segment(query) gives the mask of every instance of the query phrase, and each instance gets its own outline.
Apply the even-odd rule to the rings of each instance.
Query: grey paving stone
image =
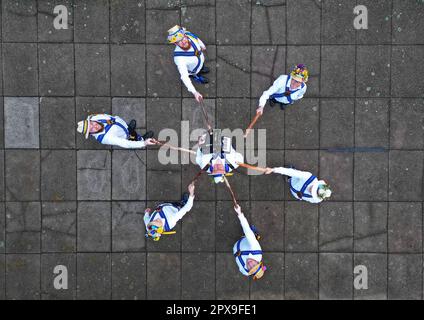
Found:
[[[343,153],[321,152],[320,155],[320,174],[319,178],[328,182],[333,192],[333,193],[329,201],[352,200],[353,194],[353,155],[350,153]]]
[[[111,155],[109,151],[101,151],[81,150],[77,152],[77,170],[78,200],[111,200]]]
[[[284,138],[285,130],[284,131],[285,123],[285,112],[283,112],[278,109],[271,109],[266,106],[266,109],[250,133],[245,141],[246,151],[246,158],[248,155],[247,149],[256,149],[260,150],[271,149],[284,149],[285,137]],[[232,121],[238,121],[238,127],[242,128],[244,133],[251,121],[256,114],[256,110],[258,107],[258,99],[251,99],[250,118],[245,124],[236,118]],[[243,118],[249,116],[249,113],[243,112]],[[266,139],[259,141],[259,137],[263,135]],[[250,158],[245,160],[249,162]]]
[[[290,106],[284,111],[286,116],[284,128],[285,128],[285,147],[292,149],[302,149],[317,148],[319,145],[319,123],[320,105],[318,99],[304,98]]]
[[[267,268],[267,270],[262,278],[258,281],[251,281],[250,295],[250,299],[255,300],[280,300],[284,299],[284,273],[285,269],[284,262],[284,253],[264,253],[263,258],[264,264]]]
[[[389,99],[357,99],[355,107],[355,147],[378,147],[387,148],[389,141]]]
[[[181,17],[182,25],[188,30],[193,32],[200,37],[207,47],[209,43],[210,44],[215,43],[216,26],[215,25],[215,12],[216,14],[215,5],[216,0],[181,0]]]
[[[321,101],[320,128],[320,146],[326,148],[342,148],[353,147],[354,141],[354,99],[324,99]]]
[[[127,44],[129,45],[111,45],[111,79],[112,83],[111,86],[112,90],[111,94],[114,96],[144,96],[146,92],[145,65],[145,45]]]
[[[391,44],[391,29],[392,13],[391,11],[392,1],[382,0],[364,0],[359,4],[365,5],[368,10],[368,29],[364,30],[358,30],[357,35],[357,42],[361,44]],[[353,17],[352,20],[353,23]]]
[[[215,299],[215,266],[215,254],[211,253],[182,253],[182,276],[181,280],[182,294],[181,299],[186,300],[200,300]]]
[[[83,252],[110,251],[111,247],[111,204],[108,202],[79,202],[77,213],[77,245],[78,251]]]
[[[355,29],[353,23],[355,16],[353,11],[355,4],[349,1],[329,0],[324,0],[321,5],[322,11],[322,20],[321,24],[322,32],[322,42],[326,44],[355,44]]]
[[[159,162],[157,150],[147,150],[147,180],[146,185],[147,199],[151,200],[155,200],[176,201],[181,199],[181,165],[177,164],[171,164],[163,165]]]
[[[418,77],[412,81],[404,81],[412,74],[423,72],[423,68],[420,64],[421,58],[424,54],[424,46],[394,46],[392,49],[392,55],[391,64],[392,68],[391,85],[391,92],[392,96],[401,97],[424,97],[424,93],[420,88],[424,88],[424,79]]]
[[[0,256],[0,298],[1,300],[5,300],[6,298],[6,255],[2,254]]]
[[[51,252],[76,252],[76,222],[77,224],[76,216],[77,206],[76,202],[64,202],[60,203],[56,202],[42,202],[42,233],[41,237],[42,245],[42,253]]]
[[[111,99],[104,97],[76,97],[76,116],[77,122],[86,119],[88,115],[94,114],[98,114],[103,113],[112,114]],[[107,149],[111,147],[98,143],[94,138],[90,137],[86,140],[82,134],[76,133],[76,137],[77,149]],[[75,126],[75,133],[76,131],[76,124]]]
[[[368,45],[366,46],[357,46],[356,69],[356,95],[364,97],[369,97],[390,96],[390,67],[391,69],[390,60],[390,52],[391,48],[388,46],[376,46]]]
[[[146,197],[146,155],[145,151],[131,150],[114,150],[112,156],[112,199],[117,200],[144,200]]]
[[[40,99],[40,142],[41,148],[55,148],[68,149],[75,148],[75,137],[76,133],[75,114],[75,105],[74,98],[65,98],[48,97]]]
[[[41,295],[41,299],[46,300],[76,300],[76,283],[77,279],[76,274],[76,254],[41,254],[41,286],[42,290]],[[66,267],[67,273],[67,289],[56,289],[54,286],[56,278],[60,276],[66,277],[62,267]],[[54,269],[61,265],[60,269]],[[66,283],[61,282],[63,286]]]
[[[150,0],[146,2],[146,8],[149,9],[154,9],[158,10],[163,9],[175,9],[180,7],[182,2],[182,0],[171,0],[167,1],[157,0]]]
[[[182,218],[182,246],[181,250],[184,252],[204,252],[210,252],[215,250],[215,220],[216,210],[214,202],[205,202],[197,201],[197,195],[195,195],[195,201],[192,209]]]
[[[274,202],[269,201],[265,202],[261,201],[251,202],[251,213],[250,224],[256,227],[261,237],[260,242],[262,250],[276,252],[284,251],[285,244],[284,237],[285,232],[284,225],[285,220],[284,219],[285,208],[283,202],[273,201]]]
[[[122,0],[120,1],[110,1],[110,24],[111,32],[110,36],[112,42],[125,43],[145,43],[145,1]]]
[[[196,188],[195,192],[196,196],[196,201],[213,200],[213,202],[216,198],[216,189],[217,185],[213,182],[212,178],[207,175],[203,173],[196,182]],[[184,187],[189,185],[196,175],[200,172],[200,168],[195,166],[194,164],[188,164],[182,166],[182,186]],[[220,185],[219,188],[223,186]]]
[[[250,34],[245,30],[249,30],[251,18],[251,0],[236,0],[234,1],[216,0],[216,22],[217,44],[248,44],[250,41]]]
[[[252,6],[251,15],[252,13],[251,32],[251,38],[252,44],[286,44],[286,24],[289,26],[289,19],[286,23],[286,13],[287,8],[285,0],[263,0],[261,1],[251,2]]]
[[[37,5],[36,0],[31,0],[23,2],[8,0],[2,1],[2,23],[3,41],[16,42],[29,42],[37,40]]]
[[[6,299],[11,300],[39,300],[40,298],[40,255],[31,254],[33,255],[25,254],[11,254],[6,256]]]
[[[388,194],[388,174],[389,170],[387,153],[355,153],[354,158],[354,199],[362,201],[373,200],[383,201],[387,200]]]
[[[348,45],[344,46],[323,46],[321,56],[321,67],[320,92],[322,96],[340,97],[353,96],[355,92],[355,46]]]
[[[387,203],[379,202],[354,202],[354,248],[355,252],[387,252],[387,231],[388,207]]]
[[[110,54],[109,46],[104,44],[75,44],[76,90],[77,95],[104,96],[108,96],[110,93],[110,59],[109,52]]]
[[[181,116],[182,112],[181,107],[181,99],[163,98],[146,99],[146,114],[145,121],[147,130],[151,130],[155,133],[155,137],[163,141],[168,139],[167,134],[171,135],[172,139],[178,139],[178,145],[180,145],[184,139],[181,135]],[[174,146],[174,141],[169,142]],[[179,151],[175,151],[177,155]]]
[[[423,161],[424,153],[417,151],[390,151],[389,156],[389,201],[422,201],[423,197],[422,188]]]
[[[220,97],[250,97],[250,67],[251,49],[247,46],[223,46],[218,47],[217,56],[217,95]]]
[[[6,97],[4,100],[4,130],[5,148],[39,148],[39,107],[37,98],[21,97]]]
[[[114,253],[112,256],[112,299],[117,300],[139,300],[146,299],[146,255],[143,253]]]
[[[307,83],[307,90],[305,94],[306,97],[319,97],[320,88],[321,60],[321,51],[319,46],[299,46],[295,46],[288,46],[287,59],[287,75],[297,64],[301,63],[306,65],[308,69],[309,73],[309,79]]]
[[[40,156],[39,151],[25,150],[10,150],[5,152],[5,167],[6,201],[36,201],[40,199]]]
[[[410,203],[392,202],[389,204],[388,227],[388,244],[389,252],[401,253],[405,253],[409,252],[418,253],[422,252],[422,238],[423,234],[422,215],[422,204],[409,202]]]
[[[233,176],[226,177],[234,193],[237,200],[249,200],[250,190],[249,181],[249,177],[244,169],[242,174],[242,169],[239,170],[237,169]],[[222,184],[216,186],[217,190],[216,197],[219,200],[232,200],[231,195],[224,183],[220,183]],[[213,178],[210,178],[211,183]]]
[[[410,1],[406,2],[398,0],[393,0],[392,31],[392,39],[394,43],[424,44],[424,35],[418,30],[423,30],[424,26],[424,12],[423,3],[419,1]]]
[[[387,300],[387,255],[383,254],[354,254],[354,265],[357,266],[361,265],[367,267],[368,277],[368,289],[354,289],[354,299],[359,300]],[[359,273],[355,275],[356,277]]]
[[[251,82],[251,96],[257,98],[261,96],[264,91],[268,89],[281,74],[286,74],[286,68],[285,64],[286,54],[286,49],[282,46],[254,46],[251,48],[252,52],[252,59]]]
[[[173,62],[173,52],[174,48],[170,45],[147,45],[146,49],[147,51],[147,95],[150,97],[181,97],[181,90],[186,90],[185,86],[181,89],[181,82],[179,73],[176,66]],[[166,35],[166,31],[165,29],[164,38]]]
[[[0,148],[4,149],[4,109],[3,98],[0,98]],[[0,76],[2,76],[1,74],[1,70],[0,72]],[[1,67],[0,70],[2,69]]]
[[[5,201],[5,169],[4,171],[5,165],[5,161],[4,150],[0,150],[0,201]]]
[[[4,82],[3,85],[3,94],[10,96],[38,96],[38,79],[37,56],[37,45],[32,43],[6,43],[2,45],[3,75]]]
[[[38,41],[47,42],[72,42],[74,38],[74,0],[38,0],[38,18],[37,22],[38,26]],[[54,26],[54,20],[58,15],[54,13],[54,8],[59,5],[63,5],[66,7],[68,14],[68,29],[56,29]]]
[[[216,203],[216,227],[215,238],[216,246],[215,244],[216,251],[223,252],[228,252],[232,256],[232,249],[234,245],[244,234],[237,215],[234,210],[232,201],[220,201]],[[251,225],[252,223],[250,216],[250,211],[248,203],[243,201],[238,202],[238,203],[242,209],[242,211]],[[218,271],[223,269],[217,268]],[[235,264],[235,260],[233,263]],[[217,277],[219,276],[217,273]]]
[[[305,300],[318,299],[318,281],[319,277],[318,270],[318,254],[310,253],[287,253],[285,256],[285,299],[294,300]]]
[[[182,265],[181,264],[181,253],[147,253],[147,300],[170,300],[181,299],[181,285],[180,281]]]
[[[270,176],[266,175],[260,175],[256,176],[251,176],[250,187],[250,200],[284,200],[284,194],[285,183],[281,175],[274,175]],[[266,161],[267,167],[278,167],[284,164],[284,151],[268,151],[266,155]]]
[[[353,248],[353,212],[352,203],[344,202],[328,202],[321,204],[319,211],[319,247],[321,252],[350,252]]]
[[[299,252],[306,251],[310,252],[317,251],[318,247],[318,237],[319,221],[318,206],[313,206],[304,202],[291,202],[286,202],[285,209],[285,220],[286,226],[284,234],[285,234],[286,251],[292,251]]]
[[[41,153],[41,199],[45,201],[53,201],[76,200],[76,188],[77,179],[75,170],[76,164],[76,152],[72,150],[43,150]]]
[[[112,202],[112,251],[143,251],[145,248],[145,227],[143,219],[144,216],[145,202]]]
[[[216,256],[216,300],[249,300],[249,278],[240,273],[234,257],[231,252],[225,253],[217,253]]]
[[[112,114],[120,117],[128,123],[133,119],[138,123],[136,128],[141,135],[145,133],[139,130],[146,127],[146,103],[144,98],[112,98]]]
[[[103,300],[111,298],[111,255],[107,253],[79,253],[77,256],[77,298],[81,300]]]
[[[34,202],[8,202],[6,205],[6,253],[39,253],[40,249],[41,212],[40,203]]]
[[[353,265],[352,267],[353,259],[351,253],[325,253],[319,255],[319,299],[326,300],[334,299],[339,300],[352,299],[353,293]]]
[[[422,137],[424,132],[424,120],[422,108],[423,106],[423,99],[402,99],[392,99],[390,111],[390,147],[397,149],[424,149],[424,140],[419,138]]]
[[[205,76],[210,82],[206,84],[200,84],[195,81],[192,81],[193,84],[202,95],[205,99],[208,98],[214,98],[218,95],[216,94],[217,90],[217,50],[215,45],[205,43],[207,49],[204,53],[205,55],[205,59],[204,66],[208,67],[210,71]],[[183,97],[188,97],[192,99],[193,97],[192,92],[191,94],[182,83],[182,93]]]
[[[6,237],[5,239],[6,225],[5,203],[0,203],[0,254],[5,253],[5,243]]]
[[[75,18],[75,42],[105,43],[109,41],[109,0],[79,0],[74,4]]]
[[[171,28],[175,25],[180,24],[180,10],[176,9],[169,9],[165,10],[155,9],[151,9],[147,6],[146,17],[146,42],[149,44],[163,44],[167,43],[167,30]],[[175,45],[168,45],[171,49]],[[172,61],[171,55],[169,61]]]
[[[318,2],[307,0],[288,0],[287,11],[288,9],[287,15],[288,37],[287,41],[291,44],[319,44],[321,35],[320,24],[321,26],[321,4]],[[299,12],[303,17],[307,17],[308,23],[299,24]]]
[[[392,254],[388,256],[389,261],[388,268],[388,299],[393,300],[418,300],[422,299],[422,283],[423,279],[422,272],[422,254]]]
[[[38,61],[39,59],[39,87],[40,95],[45,96],[72,96],[75,94],[74,83],[74,53],[72,44],[39,44]]]

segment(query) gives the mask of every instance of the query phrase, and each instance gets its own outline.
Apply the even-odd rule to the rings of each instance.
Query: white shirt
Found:
[[[301,84],[300,88],[294,89],[295,90],[290,90],[290,85],[291,81],[291,76],[286,75],[282,75],[276,79],[273,84],[268,90],[264,91],[262,95],[259,100],[259,106],[264,107],[268,99],[274,94],[284,94],[288,89],[291,93],[289,97],[284,96],[282,97],[275,97],[276,101],[286,104],[292,104],[293,101],[301,99],[304,95],[306,91],[307,87],[305,83]]]
[[[225,158],[219,157],[224,161],[222,161],[224,165],[225,163],[225,159],[236,169],[239,165],[238,166],[237,162],[241,163],[244,161],[243,156],[243,155],[235,151],[233,147],[231,147],[231,149],[229,153],[223,153],[224,157]],[[210,162],[214,155],[213,153],[207,154],[203,154],[200,147],[197,149],[196,158],[196,162],[200,167],[202,170],[206,165],[210,164]],[[230,167],[228,171],[226,169],[226,173],[228,173],[234,170]],[[212,161],[212,165],[213,165],[215,161],[213,159]],[[207,173],[211,173],[209,168]]]
[[[254,233],[251,229],[247,220],[243,214],[239,214],[238,217],[242,226],[245,237],[240,240],[240,251],[257,251],[262,249]],[[261,262],[262,260],[262,254],[250,254],[248,255],[240,255],[240,258],[236,256],[236,262],[239,268],[240,272],[244,275],[249,276],[248,272],[246,271],[247,267],[246,262],[248,258],[253,259],[256,261]],[[233,248],[233,254],[237,254],[237,241]],[[245,266],[245,267],[241,264],[240,260],[241,258]]]
[[[194,196],[190,196],[186,204],[180,209],[171,204],[166,204],[162,207],[162,211],[164,214],[168,223],[170,229],[173,229],[179,220],[182,219],[185,214],[190,211],[193,205]],[[153,211],[151,214],[145,213],[144,217],[144,221],[147,231],[147,226],[150,221],[151,217],[154,213]],[[165,231],[165,219],[161,218],[159,214],[156,214],[154,220],[161,219]]]
[[[99,114],[91,117],[89,121],[97,121],[115,119],[115,123],[119,123],[121,125],[113,124],[109,130],[105,134],[106,127],[109,126],[105,123],[102,123],[104,127],[104,131],[94,134],[90,134],[99,141],[102,135],[103,139],[99,142],[106,145],[111,145],[118,146],[124,148],[144,148],[146,145],[143,139],[140,141],[132,141],[128,140],[128,126],[125,121],[121,118],[117,116],[113,116],[106,114]],[[125,128],[126,130],[122,129]]]
[[[305,182],[312,176],[312,173],[298,170],[281,167],[273,168],[273,172],[289,176],[291,177],[290,181],[291,185],[296,191],[300,191]],[[318,203],[322,201],[315,192],[312,195],[311,192],[312,186],[320,182],[315,178],[307,187],[304,193],[313,197],[309,198],[304,197],[300,199],[296,193],[290,188],[291,194],[297,199],[306,201],[312,203]]]
[[[200,57],[200,65],[199,62],[199,58],[195,56],[180,56],[174,57],[174,61],[177,66],[182,81],[187,88],[189,92],[193,94],[197,92],[197,91],[193,85],[189,76],[195,74],[202,69],[205,59],[203,52],[201,52]],[[186,33],[187,36],[196,47],[198,51],[207,50],[204,44],[199,38],[193,37],[190,33]],[[189,50],[184,50],[177,45],[174,52],[194,52],[195,50],[192,43]],[[193,70],[196,73],[192,73]]]

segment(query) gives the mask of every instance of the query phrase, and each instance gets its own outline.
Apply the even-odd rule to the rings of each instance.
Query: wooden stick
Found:
[[[205,170],[200,170],[192,180],[190,184],[195,183],[200,176],[201,176],[204,171]]]
[[[208,132],[211,133],[212,131],[212,127],[209,120],[208,115],[204,106],[204,104],[203,99],[200,103],[200,105],[202,109],[203,114],[205,118],[206,123],[208,128]]]
[[[157,145],[165,146],[171,149],[176,150],[193,154],[195,154],[197,153],[192,150],[186,149],[184,148],[176,147],[162,141],[154,140],[152,141]]]
[[[241,163],[237,162],[237,163],[239,166],[254,170],[262,172],[266,172],[267,170],[268,169],[260,167],[249,165],[250,164]]]
[[[245,135],[244,133],[244,138],[246,138],[249,134],[251,130],[261,115],[260,113],[256,113],[255,117],[253,119],[246,130]]]
[[[238,204],[234,193],[228,181],[224,175],[224,181],[226,185],[230,192],[234,205],[234,207],[238,206]]]

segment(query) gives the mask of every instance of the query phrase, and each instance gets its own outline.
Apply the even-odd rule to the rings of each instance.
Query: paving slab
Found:
[[[290,25],[288,17],[289,13],[285,12],[291,8],[287,8],[287,1],[283,0],[263,0],[261,1],[252,1],[251,18],[251,38],[252,44],[285,44],[287,40],[285,35],[292,30],[289,28],[287,32],[285,27]]]
[[[424,29],[424,18],[423,3],[419,1],[404,2],[400,0],[393,0],[392,31],[392,41],[397,44],[424,44],[424,36],[419,30]]]
[[[6,204],[2,203],[0,205],[0,254],[1,254],[5,253],[6,227],[6,222],[5,205]]]
[[[112,270],[112,299],[117,300],[142,300],[146,299],[146,255],[143,253],[113,253],[111,258]]]
[[[40,288],[40,256],[37,254],[10,254],[6,256],[6,299],[11,300],[39,300],[41,295]]]
[[[50,252],[61,252],[68,253],[76,251],[77,237],[76,233],[77,215],[77,203],[69,201],[60,203],[52,202],[42,202],[42,223],[41,246],[43,253]]]
[[[124,45],[111,45],[111,89],[112,87],[111,95],[116,96],[145,96],[146,92],[145,51],[145,46],[137,44],[126,44]]]
[[[40,126],[40,144],[41,148],[66,149],[75,149],[76,134],[75,99],[70,97],[58,98],[60,97],[44,97],[40,99],[40,120],[39,118]]]
[[[160,140],[167,140],[168,133],[174,139],[178,139],[179,144],[182,144],[181,129],[181,116],[182,112],[181,107],[181,100],[172,98],[150,98],[146,100],[146,114],[145,121],[147,130],[154,132],[156,137]],[[183,100],[184,103],[187,100]]]
[[[180,281],[182,265],[181,264],[181,253],[147,253],[147,300],[170,300],[181,299],[181,285]]]
[[[354,158],[355,166],[354,171],[354,199],[362,201],[372,200],[379,201],[385,201],[388,197],[388,175],[389,171],[388,164],[388,157],[386,152],[382,153],[355,153]]]
[[[6,0],[2,2],[2,37],[3,41],[14,42],[26,42],[37,41],[37,0],[31,0],[22,2],[11,0]]]
[[[28,202],[24,203],[20,202],[7,202],[6,207],[6,253],[40,253],[41,212],[40,202]]]
[[[146,42],[149,44],[163,44],[167,43],[167,30],[171,28],[176,25],[180,25],[180,10],[176,9],[169,9],[165,10],[159,9],[153,9],[148,6],[146,13]],[[169,48],[173,48],[174,45],[168,44]]]
[[[145,1],[122,0],[123,1],[110,1],[110,29],[111,27],[110,38],[111,42],[122,43],[145,43],[146,34],[145,4]]]
[[[0,254],[0,298],[1,300],[5,300],[6,298],[6,255],[2,254]]]
[[[5,152],[5,175],[6,201],[36,201],[40,200],[40,155],[39,151],[27,150],[9,150]]]
[[[355,44],[355,39],[356,31],[353,24],[355,16],[353,13],[354,8],[356,4],[350,1],[328,0],[321,1],[322,11],[322,19],[321,23],[322,37],[322,42],[326,44]]]
[[[75,82],[74,75],[74,52],[72,44],[39,44],[38,51],[38,60],[40,72],[39,77],[39,87],[40,95],[45,96],[74,96],[75,92],[74,83]]]
[[[107,253],[79,253],[77,256],[77,299],[82,300],[100,300],[111,299],[111,254]]]
[[[353,258],[351,253],[325,253],[319,255],[319,300],[351,300],[353,296]]]
[[[422,252],[422,239],[423,235],[422,214],[422,204],[410,202],[409,203],[397,202],[389,202],[388,223],[388,246],[389,252],[400,253],[398,252],[407,253],[409,252],[414,253],[418,253]]]
[[[188,30],[192,32],[198,36],[204,42],[207,47],[209,43],[210,44],[215,43],[216,27],[215,17],[216,11],[216,0],[181,0],[181,19],[182,25]]]
[[[234,257],[229,251],[228,253],[216,253],[216,270],[219,271],[216,275],[216,300],[249,300],[249,278],[240,273]]]
[[[38,0],[38,14],[37,18],[38,30],[38,40],[44,42],[72,42],[74,39],[74,0]],[[65,6],[68,14],[67,17],[68,21],[67,29],[56,29],[54,25],[54,21],[58,15],[54,13],[54,9],[60,5]],[[61,11],[63,15],[66,12]]]
[[[251,17],[251,0],[236,0],[234,1],[216,0],[216,38],[217,44],[242,44],[244,45],[250,43],[250,33],[245,31],[250,29]]]
[[[110,251],[111,247],[111,204],[108,202],[80,202],[78,206],[77,215],[77,247],[79,252],[93,252],[100,251],[98,252]]]
[[[365,266],[368,273],[368,285],[367,289],[354,289],[354,300],[387,300],[387,256],[384,254],[360,254],[354,254],[354,266]]]
[[[56,253],[52,254],[42,254],[41,257],[41,300],[76,300],[76,285],[77,281],[76,264],[77,263],[76,254],[69,254]],[[61,276],[65,277],[65,271],[67,276],[67,281],[62,280],[61,284],[63,285],[67,284],[66,289],[55,289],[55,279],[59,280]]]
[[[267,268],[261,281],[250,281],[250,299],[255,300],[280,300],[284,299],[284,274],[285,270],[284,259],[284,253],[278,252],[280,253],[264,253],[263,258],[264,264]]]
[[[422,272],[422,254],[390,254],[388,257],[388,299],[393,300],[422,300],[422,283],[423,279]]]
[[[121,252],[144,251],[146,246],[145,231],[145,227],[143,218],[144,216],[145,202],[112,202],[112,250],[115,251]]]
[[[353,247],[353,211],[352,204],[347,202],[328,202],[322,204],[319,209],[319,248],[321,252],[351,252]]]
[[[5,148],[39,148],[39,102],[38,98],[22,97],[6,97],[4,100],[4,130]]]
[[[40,157],[41,167],[41,199],[45,201],[53,201],[76,200],[76,196],[77,178],[75,170],[76,162],[76,152],[73,150],[43,150]]]
[[[364,44],[391,44],[392,26],[391,27],[393,18],[392,13],[392,0],[363,0],[360,4],[364,5],[368,10],[368,29],[364,30],[357,30],[357,43]]]
[[[355,252],[380,252],[384,253],[387,252],[387,240],[388,236],[387,233],[388,207],[387,203],[381,202],[354,202],[354,248]]]
[[[109,0],[80,0],[74,3],[75,25],[75,42],[100,43],[104,43],[109,41]]]
[[[318,254],[312,253],[285,253],[285,299],[290,300],[305,300],[318,299],[318,288],[319,278],[318,269],[319,271],[318,262]]]
[[[5,201],[5,158],[4,154],[5,154],[4,150],[0,150],[0,201]]]
[[[216,264],[215,253],[182,253],[181,270],[182,275],[181,282],[181,286],[182,294],[181,299],[186,300],[211,300],[215,299],[215,268],[210,267]]]

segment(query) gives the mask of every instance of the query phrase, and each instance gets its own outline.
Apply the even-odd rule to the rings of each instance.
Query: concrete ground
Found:
[[[118,0],[3,0],[1,11],[1,55],[0,206],[0,299],[423,299],[423,283],[424,43],[424,1],[420,0]],[[285,111],[267,108],[255,128],[267,128],[267,166],[279,166],[290,163],[329,181],[334,193],[332,199],[318,206],[296,201],[290,196],[281,176],[246,176],[242,171],[229,178],[247,218],[261,230],[265,262],[268,269],[263,279],[254,283],[239,273],[230,249],[242,233],[224,185],[214,186],[205,175],[199,180],[194,207],[176,228],[178,233],[156,242],[145,240],[142,212],[146,206],[178,199],[198,169],[193,165],[160,165],[155,147],[136,151],[105,147],[76,133],[76,122],[93,113],[106,112],[138,120],[139,131],[173,128],[181,135],[181,120],[190,120],[191,129],[203,126],[202,115],[190,94],[182,87],[172,57],[173,47],[166,44],[167,29],[179,23],[199,36],[207,45],[207,65],[212,69],[207,87],[196,85],[205,96],[208,113],[217,128],[244,129],[255,112],[258,98],[279,74],[288,72],[295,63],[306,63],[311,75],[306,96]],[[60,3],[69,9],[69,29],[55,30],[53,8]],[[355,30],[353,9],[358,3],[368,7],[368,30]],[[355,290],[353,270],[359,264],[368,269],[368,290]],[[55,290],[53,283],[57,264],[68,268],[68,290]]]

